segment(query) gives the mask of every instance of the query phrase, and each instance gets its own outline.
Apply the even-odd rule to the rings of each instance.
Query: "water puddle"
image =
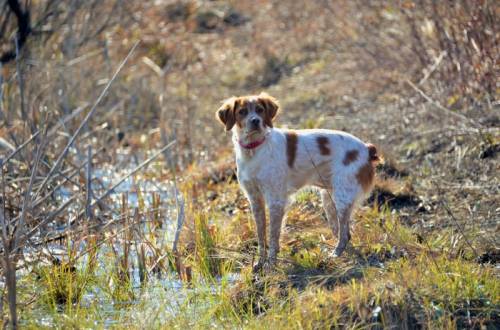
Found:
[[[112,290],[115,285],[110,276],[107,289],[93,284],[86,288],[79,305],[80,308],[98,308],[100,316],[97,326],[111,327],[118,325],[126,312],[128,318],[140,320],[145,308],[152,311],[163,311],[156,314],[161,325],[181,311],[180,306],[186,303],[186,299],[198,293],[213,294],[219,289],[222,281],[232,283],[238,279],[239,274],[229,274],[223,279],[219,278],[204,285],[198,285],[194,288],[180,280],[177,273],[164,266],[159,273],[148,271],[148,280],[141,279],[139,260],[143,259],[152,260],[158,259],[158,251],[171,251],[177,226],[178,206],[180,196],[173,181],[160,181],[145,168],[135,175],[130,176],[114,189],[106,200],[106,213],[109,223],[101,223],[103,230],[98,240],[114,235],[110,240],[98,248],[94,273],[97,278],[105,278],[112,267],[110,263],[118,264],[127,249],[128,261],[128,275],[133,299],[119,302],[110,298],[108,290]],[[80,256],[74,266],[81,271],[90,263],[88,251],[91,247],[87,241],[73,235],[68,246],[52,242],[45,244],[43,248],[26,248],[24,252],[25,260],[40,258],[40,250],[47,258],[46,266],[55,261],[65,262],[72,256]],[[118,150],[118,162],[131,164],[119,169],[105,166],[93,169],[92,190],[95,198],[104,194],[131,171],[137,165],[129,162],[130,156],[128,152]],[[56,316],[40,311],[36,323],[41,326],[50,327],[56,324]],[[67,187],[59,187],[54,196],[63,203],[72,197],[74,192]],[[69,223],[59,223],[47,226],[46,232],[63,234],[70,227]],[[128,224],[133,227],[133,237],[127,238],[123,233],[126,229],[124,219],[124,203],[126,205]],[[82,210],[69,210],[70,218]],[[147,306],[133,307],[144,302],[148,301]],[[29,273],[29,269],[18,274],[22,276]],[[154,240],[153,248],[149,240]],[[154,222],[160,220],[160,224]]]

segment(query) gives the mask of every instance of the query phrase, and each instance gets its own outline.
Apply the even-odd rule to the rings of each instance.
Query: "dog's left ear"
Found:
[[[225,125],[226,131],[230,131],[234,125],[236,121],[235,116],[235,108],[237,100],[236,96],[231,98],[224,100],[222,106],[217,110],[216,114],[218,119]]]
[[[273,126],[273,121],[277,114],[279,109],[279,103],[275,98],[271,96],[266,93],[262,92],[263,93],[260,93],[258,97],[258,102],[265,108],[264,124],[272,128]]]

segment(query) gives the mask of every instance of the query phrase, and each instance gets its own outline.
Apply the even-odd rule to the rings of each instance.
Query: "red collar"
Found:
[[[245,149],[252,149],[256,148],[265,142],[265,137],[264,137],[260,140],[259,140],[252,142],[248,144],[245,144],[241,142],[241,140],[238,141],[240,146]]]

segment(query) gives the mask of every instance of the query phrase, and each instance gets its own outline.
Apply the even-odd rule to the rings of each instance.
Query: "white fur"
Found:
[[[239,183],[244,185],[246,181],[256,181],[266,194],[272,194],[272,199],[285,198],[306,185],[312,185],[323,188],[325,183],[329,186],[333,172],[349,186],[349,181],[355,181],[354,177],[361,166],[368,162],[368,153],[365,143],[350,134],[339,131],[319,129],[301,130],[294,130],[298,135],[298,146],[293,168],[289,168],[287,162],[285,129],[270,128],[266,134],[266,141],[260,146],[251,150],[243,149],[238,142],[238,134],[234,130],[233,137],[233,142],[235,149]],[[328,137],[331,154],[327,156],[321,155],[318,151],[316,139],[319,135]],[[356,150],[360,153],[358,159],[347,166],[342,163],[347,151]],[[286,186],[286,190],[281,188]]]
[[[264,202],[268,206],[270,214],[270,261],[274,262],[279,249],[279,232],[285,207],[289,196],[304,186],[315,186],[321,188],[321,195],[328,220],[334,235],[338,235],[338,244],[334,254],[340,255],[344,249],[350,237],[348,220],[355,203],[363,194],[363,190],[356,176],[361,167],[370,162],[368,149],[366,144],[357,138],[347,133],[338,131],[317,129],[309,130],[294,130],[298,137],[295,160],[291,169],[288,164],[287,151],[286,130],[265,127],[265,140],[263,144],[254,149],[244,149],[239,142],[241,133],[238,128],[233,129],[233,140],[236,157],[238,179],[241,186],[249,200],[258,226],[258,231],[265,230],[265,224],[258,223],[266,220],[263,210]],[[329,155],[322,155],[318,146],[317,138],[321,136],[328,138]],[[259,244],[261,255],[261,262],[265,262],[266,254],[265,239],[259,234]],[[359,153],[356,160],[346,165],[344,161],[346,153],[355,150]]]

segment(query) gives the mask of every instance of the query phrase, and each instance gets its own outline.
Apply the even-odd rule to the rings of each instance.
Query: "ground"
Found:
[[[24,142],[33,128],[54,125],[79,106],[85,109],[96,99],[119,63],[138,40],[138,46],[100,103],[87,134],[76,143],[71,164],[79,164],[89,144],[95,152],[93,166],[115,174],[126,172],[173,139],[175,145],[134,176],[132,185],[109,201],[114,214],[101,205],[95,208],[97,218],[80,223],[60,242],[68,251],[62,261],[39,264],[24,260],[18,284],[21,321],[26,327],[207,328],[401,328],[498,328],[500,323],[499,238],[499,142],[498,89],[492,81],[498,72],[497,24],[489,18],[499,10],[486,2],[470,15],[459,3],[450,8],[436,3],[340,1],[335,3],[303,1],[157,1],[141,4],[127,1],[106,28],[79,46],[88,31],[77,23],[89,16],[79,15],[74,25],[50,36],[48,42],[34,38],[25,46],[26,98],[33,115],[17,114],[20,107],[15,63],[4,68],[5,84],[3,105],[12,120],[0,127],[0,133]],[[214,117],[222,100],[233,95],[257,93],[264,90],[282,103],[275,126],[294,128],[322,128],[344,130],[376,145],[386,161],[378,166],[375,189],[353,214],[351,244],[341,258],[328,258],[336,242],[329,231],[317,192],[307,189],[296,194],[288,209],[277,270],[270,273],[251,274],[257,251],[255,228],[248,204],[237,183],[230,136]],[[8,188],[19,192],[18,184],[29,181],[30,156],[9,167]],[[46,162],[52,165],[76,125],[70,121],[47,148]],[[179,213],[184,220],[178,251],[172,251],[169,239]],[[77,196],[77,210],[84,209],[85,189],[67,183]],[[138,183],[147,181],[149,185],[167,185],[152,193]],[[15,199],[6,206],[16,216],[21,203]],[[65,224],[72,211],[57,217],[57,225]],[[114,8],[111,2],[101,4],[103,14]],[[78,170],[81,183],[85,181],[85,172]]]

